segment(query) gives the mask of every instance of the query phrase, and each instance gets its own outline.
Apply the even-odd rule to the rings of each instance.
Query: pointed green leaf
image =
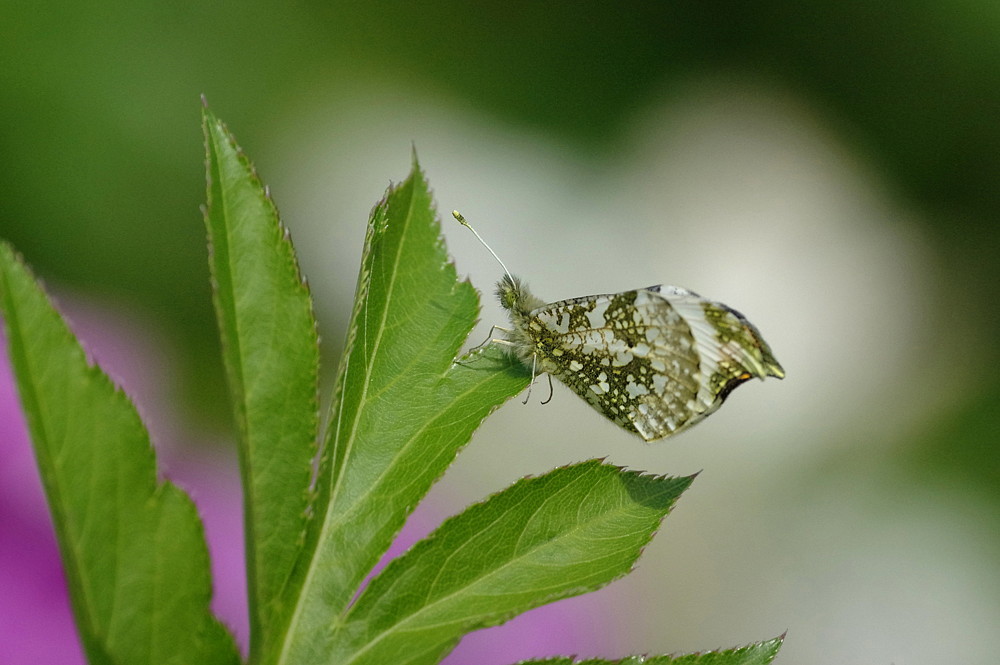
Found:
[[[310,295],[301,278],[292,247],[275,208],[249,162],[223,124],[206,110],[203,119],[207,154],[208,206],[206,213],[215,304],[237,425],[244,497],[248,578],[251,624],[251,658],[270,649],[264,642],[278,637],[288,619],[289,605],[281,601],[285,586],[302,547],[309,485],[316,448],[318,421],[317,384],[319,358],[317,336]]]
[[[0,298],[12,362],[66,571],[74,615],[90,663],[235,663],[240,660],[232,639],[208,611],[211,592],[208,556],[201,525],[191,500],[170,482],[157,483],[154,451],[132,403],[98,368],[88,363],[83,351],[30,274],[8,245],[0,243]]]
[[[458,281],[454,267],[449,263],[424,177],[416,165],[407,181],[391,189],[372,212],[345,353],[342,359],[318,485],[319,503],[310,537],[311,558],[301,569],[302,592],[280,662],[297,664],[328,661],[334,629],[365,576],[388,547],[407,516],[449,464],[487,414],[526,386],[529,378],[520,364],[492,348],[455,363],[454,357],[473,326],[478,310],[478,298],[470,283]]]
[[[783,636],[774,639],[733,649],[681,655],[633,656],[618,660],[594,659],[577,660],[573,658],[556,658],[522,661],[517,665],[768,665],[773,661],[781,647]]]
[[[667,478],[626,471],[596,460],[552,471],[544,476],[523,480],[452,519],[389,566],[371,584],[348,613],[335,638],[337,651],[327,662],[356,665],[388,663],[412,665],[436,663],[467,632],[503,622],[517,614],[547,602],[593,590],[627,573],[677,498],[688,486],[693,478]]]

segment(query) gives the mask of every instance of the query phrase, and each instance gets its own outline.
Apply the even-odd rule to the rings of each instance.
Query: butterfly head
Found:
[[[533,310],[543,306],[544,302],[530,293],[526,285],[518,278],[508,274],[504,275],[498,283],[496,293],[502,307],[513,315],[526,316]]]

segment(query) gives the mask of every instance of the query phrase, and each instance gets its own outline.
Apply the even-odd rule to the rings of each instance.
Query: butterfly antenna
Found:
[[[469,229],[476,237],[480,242],[492,255],[496,259],[512,282],[514,281],[514,279],[510,272],[500,258],[482,238],[478,233],[465,219],[463,215],[456,210],[455,209],[452,213],[456,220],[462,225]]]

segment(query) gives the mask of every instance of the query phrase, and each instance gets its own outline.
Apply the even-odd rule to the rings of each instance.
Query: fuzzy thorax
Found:
[[[508,311],[511,324],[511,330],[504,330],[506,340],[509,344],[504,346],[527,366],[532,368],[534,357],[536,353],[535,342],[527,332],[529,319],[532,311],[545,306],[545,302],[531,294],[526,285],[519,278],[508,275],[504,275],[497,285],[496,294],[502,307]]]

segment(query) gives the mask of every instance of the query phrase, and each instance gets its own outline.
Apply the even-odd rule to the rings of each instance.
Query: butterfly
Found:
[[[502,307],[508,312],[511,328],[498,328],[505,336],[496,340],[536,375],[544,372],[558,379],[609,420],[651,442],[686,430],[717,410],[735,388],[751,378],[785,377],[784,371],[757,328],[738,311],[683,288],[659,285],[617,293],[580,297],[547,304],[532,294],[525,283],[510,273],[500,259],[456,210],[454,217],[473,232],[506,272],[495,291]]]

